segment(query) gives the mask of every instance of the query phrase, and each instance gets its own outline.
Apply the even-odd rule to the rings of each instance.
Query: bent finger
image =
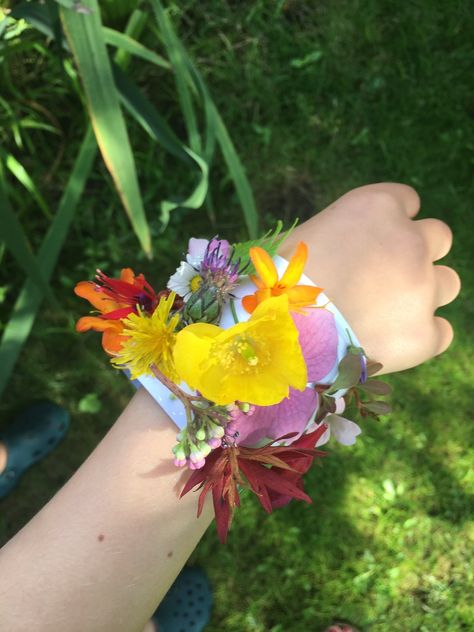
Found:
[[[415,217],[418,213],[420,209],[420,199],[418,194],[414,188],[405,184],[390,182],[382,182],[363,186],[353,191],[360,191],[358,192],[388,194],[398,202],[398,204],[404,211],[409,218]]]
[[[459,294],[461,287],[461,281],[459,276],[455,270],[447,266],[439,265],[434,266],[436,288],[435,295],[435,307],[440,307],[448,304],[454,300]]]
[[[436,356],[446,351],[452,342],[454,336],[454,332],[451,324],[444,318],[436,316],[434,318],[434,330],[435,334],[433,338],[433,349],[432,356]]]
[[[428,252],[432,261],[436,261],[447,255],[451,248],[453,237],[452,232],[448,225],[442,221],[434,218],[428,218],[415,221],[415,225],[421,233],[424,238],[428,248]]]

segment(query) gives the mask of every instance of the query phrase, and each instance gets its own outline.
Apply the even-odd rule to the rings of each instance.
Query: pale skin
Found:
[[[209,502],[200,519],[196,518],[197,494],[189,494],[179,501],[178,494],[185,475],[171,464],[170,453],[177,432],[174,424],[143,389],[135,395],[113,427],[73,477],[33,519],[0,551],[0,631],[14,632],[64,630],[71,632],[141,632],[213,518]],[[460,290],[460,281],[453,269],[433,263],[447,254],[453,241],[449,227],[435,219],[414,220],[420,206],[416,191],[404,185],[383,183],[354,189],[295,230],[279,252],[288,259],[298,241],[305,240],[311,252],[305,273],[323,287],[349,321],[369,356],[383,362],[385,373],[415,366],[446,350],[454,336],[449,322],[433,314],[437,308],[452,301]]]

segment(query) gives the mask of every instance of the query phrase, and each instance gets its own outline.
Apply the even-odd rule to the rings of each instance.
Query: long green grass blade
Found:
[[[206,161],[181,142],[151,103],[145,98],[140,90],[129,77],[118,68],[114,66],[114,77],[123,103],[132,116],[136,119],[147,133],[171,153],[180,159],[196,167],[198,171],[198,180],[196,186],[189,196],[185,197],[178,196],[175,200],[164,200],[161,204],[161,220],[164,227],[168,223],[171,211],[179,207],[196,209],[201,207],[207,196],[209,171]]]
[[[129,112],[145,130],[148,134],[164,147],[168,152],[197,169],[198,179],[195,187],[188,196],[178,196],[173,200],[164,200],[161,204],[161,220],[164,227],[168,221],[170,212],[174,209],[180,207],[196,209],[201,207],[205,200],[208,192],[208,182],[209,168],[206,160],[202,158],[185,145],[177,137],[164,119],[131,79],[119,67],[127,60],[122,57],[124,52],[121,48],[116,55],[117,63],[112,64],[114,79],[121,101]],[[28,3],[22,3],[13,10],[14,17],[18,19],[23,18],[45,35],[52,37],[52,30],[49,17],[44,8]],[[137,23],[139,27],[142,20],[142,12],[134,11],[129,22]],[[67,41],[63,41],[63,46],[68,49]],[[133,23],[129,27],[133,33]]]
[[[30,194],[44,214],[47,219],[51,220],[52,216],[51,212],[46,202],[28,173],[21,163],[11,154],[0,150],[0,155],[3,159],[6,167],[25,188]],[[23,120],[21,123],[24,128],[24,121]]]
[[[174,66],[172,51],[176,49],[179,53],[174,53],[179,62],[179,75],[194,86],[194,90],[200,94],[206,115],[208,135],[206,140],[205,155],[209,162],[212,158],[214,141],[216,139],[220,147],[238,196],[240,202],[250,238],[255,239],[258,235],[258,214],[252,190],[244,169],[228,131],[220,114],[200,73],[194,65],[174,31],[173,27],[164,10],[160,0],[150,0],[159,24],[165,44],[169,53],[170,59]],[[175,73],[178,74],[177,67]]]
[[[129,36],[113,29],[104,26],[102,30],[105,42],[110,45],[127,52],[130,54],[162,67],[168,70],[171,69],[171,64],[164,58]]]
[[[85,136],[54,219],[38,253],[38,268],[47,284],[51,276],[58,257],[61,250],[86,182],[92,167],[93,161],[98,152],[92,128],[89,128]],[[16,301],[9,321],[4,330],[0,344],[0,396],[5,388],[12,373],[16,362],[32,328],[37,313],[43,298],[43,293],[32,279],[27,279]]]
[[[198,129],[197,118],[189,83],[187,80],[187,72],[186,59],[183,48],[180,43],[172,27],[169,19],[161,4],[158,0],[150,0],[157,20],[162,38],[166,48],[173,68],[179,99],[185,122],[188,134],[188,141],[191,148],[195,153],[200,153],[202,149],[202,141]]]
[[[99,8],[97,0],[88,0],[82,3],[92,11],[86,15],[64,7],[60,9],[63,26],[69,45],[72,51],[82,80],[89,113],[99,147],[106,165],[114,181],[117,190],[136,234],[145,252],[151,256],[151,237],[144,210],[132,151],[115,84],[103,34]]]
[[[40,290],[42,293],[47,294],[51,301],[55,301],[53,294],[42,274],[39,268],[37,260],[32,251],[28,240],[21,224],[17,216],[13,211],[8,200],[6,184],[3,167],[0,162],[0,232],[2,240],[14,258],[17,263]]]
[[[201,96],[205,108],[209,138],[208,142],[210,146],[207,151],[212,152],[214,140],[214,133],[220,147],[240,201],[250,238],[256,239],[259,231],[258,222],[259,217],[251,187],[243,166],[234,145],[226,126],[213,100],[201,74],[188,55],[185,56],[191,78]]]

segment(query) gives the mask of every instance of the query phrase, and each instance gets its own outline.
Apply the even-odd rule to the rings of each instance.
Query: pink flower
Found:
[[[290,395],[278,404],[266,407],[255,406],[252,415],[248,415],[239,410],[232,421],[232,431],[240,433],[235,442],[240,445],[252,446],[264,439],[275,439],[293,432],[298,434],[292,441],[302,434],[318,404],[318,396],[313,388],[309,387],[302,391],[290,389]],[[322,308],[306,309],[304,313],[291,313],[299,334],[299,340],[308,371],[308,381],[313,382],[318,382],[330,372],[337,360],[337,350],[338,338],[336,326],[333,314]]]

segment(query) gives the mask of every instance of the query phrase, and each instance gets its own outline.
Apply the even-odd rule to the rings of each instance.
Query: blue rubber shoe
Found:
[[[158,626],[159,632],[202,632],[210,619],[213,601],[211,588],[207,576],[201,569],[194,567],[185,567],[175,581],[151,619]]]
[[[0,500],[7,496],[16,486],[23,472],[50,453],[64,437],[69,427],[70,417],[66,410],[51,402],[45,401],[34,405],[24,410],[6,432],[0,435],[0,442],[6,446],[7,452],[7,461],[5,469],[0,474]]]

